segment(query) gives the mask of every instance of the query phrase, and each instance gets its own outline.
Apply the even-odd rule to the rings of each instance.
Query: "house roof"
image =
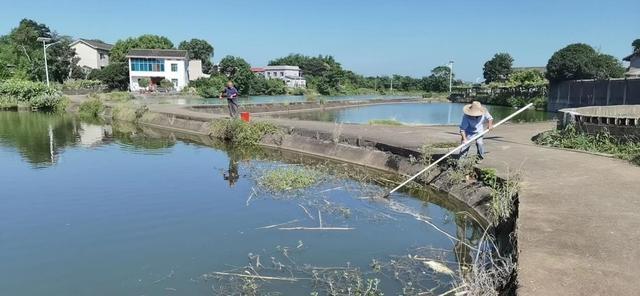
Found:
[[[263,68],[257,67],[253,67],[252,66],[251,71],[255,73],[260,73],[265,71],[265,69]]]
[[[623,61],[631,61],[631,59],[632,57],[637,55],[640,56],[640,53],[636,52],[633,53],[628,56],[623,58]]]
[[[128,51],[127,57],[141,57],[145,58],[149,57],[168,58],[172,58],[187,59],[188,55],[188,51],[184,50],[162,49],[132,49]]]
[[[100,49],[104,50],[109,51],[113,48],[113,45],[102,42],[101,41],[84,39],[80,38],[72,43],[71,45],[74,45],[81,42],[95,49]]]
[[[276,65],[272,66],[267,66],[263,68],[267,71],[288,70],[299,70],[301,69],[297,66],[283,65]]]

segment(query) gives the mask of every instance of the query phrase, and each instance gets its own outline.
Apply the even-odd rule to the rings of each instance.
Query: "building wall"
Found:
[[[640,78],[630,78],[626,79],[594,80],[583,80],[565,81],[551,84],[549,94],[548,105],[547,109],[554,112],[564,108],[571,108],[587,106],[629,105],[633,105],[640,104]]]
[[[97,63],[100,68],[104,68],[105,67],[109,64],[109,52],[105,50],[97,50],[97,56],[98,60]]]
[[[182,90],[189,82],[188,71],[188,66],[186,60],[172,59],[164,58],[164,71],[131,71],[131,59],[129,59],[129,63],[130,91],[138,91],[142,89],[138,84],[138,79],[146,77],[150,78],[157,77],[161,77],[170,81],[178,80],[177,81],[175,88],[178,91]],[[177,71],[175,72],[171,71],[171,64],[177,64]]]
[[[188,68],[189,80],[194,81],[192,80],[196,80],[200,78],[207,78],[211,76],[203,73],[202,62],[201,60],[191,60],[190,59]]]
[[[78,65],[82,67],[87,67],[93,69],[100,69],[98,51],[82,42],[79,42],[71,47],[76,51],[76,56],[79,57]]]

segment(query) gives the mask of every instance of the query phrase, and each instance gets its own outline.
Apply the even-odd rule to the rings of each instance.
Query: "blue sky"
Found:
[[[256,66],[265,65],[269,59],[293,53],[300,53],[310,55],[331,54],[347,68],[366,75],[398,74],[416,76],[426,75],[433,67],[444,64],[452,58],[455,62],[454,71],[459,78],[470,81],[482,76],[482,64],[497,52],[508,52],[514,57],[516,66],[544,66],[554,51],[570,43],[581,42],[589,44],[603,52],[621,58],[631,52],[631,41],[640,37],[640,17],[636,14],[639,8],[637,0],[604,1],[584,0],[490,1],[440,1],[316,0],[312,1],[266,0],[207,1],[203,0],[163,1],[123,1],[119,0],[101,1],[36,0],[18,1],[1,0],[6,2],[0,11],[0,34],[6,34],[23,18],[30,18],[43,23],[62,34],[85,38],[97,38],[112,43],[119,39],[148,33],[168,36],[176,45],[184,39],[199,38],[207,40],[215,46],[215,61],[226,55],[241,56]]]

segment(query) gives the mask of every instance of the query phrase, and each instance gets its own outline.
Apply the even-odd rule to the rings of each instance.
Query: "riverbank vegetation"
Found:
[[[238,119],[218,119],[211,122],[211,135],[222,140],[231,142],[234,146],[243,147],[250,147],[257,146],[264,136],[278,132],[278,127],[270,123],[264,122],[252,122],[248,123]]]
[[[400,126],[404,125],[403,123],[397,120],[393,119],[372,119],[374,120],[369,120],[368,123],[370,125],[377,125],[396,126]]]
[[[631,139],[625,140],[617,139],[607,132],[603,132],[593,135],[580,132],[575,126],[569,124],[565,129],[548,131],[539,135],[534,138],[534,142],[540,145],[561,148],[572,149],[598,153],[608,154],[621,159],[629,161],[640,166],[640,142]]]
[[[24,80],[12,80],[0,81],[0,108],[5,109],[27,108],[52,111],[63,111],[68,104],[68,100],[58,88],[50,87],[43,83]]]
[[[80,104],[78,111],[81,117],[86,118],[92,119],[100,117],[104,110],[104,105],[100,99],[96,98],[92,98],[85,101]]]

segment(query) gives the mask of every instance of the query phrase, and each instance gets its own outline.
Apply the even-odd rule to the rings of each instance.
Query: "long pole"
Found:
[[[46,47],[46,42],[47,41],[43,40],[43,45],[44,61],[45,65],[46,81],[48,87],[49,85],[49,75],[48,70],[47,55],[46,51],[47,45]]]
[[[403,187],[410,182],[439,163],[446,158],[454,153],[458,150],[476,140],[483,136],[491,130],[487,129],[471,138],[466,142],[461,144],[425,168],[396,187],[383,196],[386,198],[389,197],[393,193]],[[533,103],[530,103],[502,120],[493,126],[494,129],[506,122],[527,109],[533,105]]]
[[[449,92],[451,95],[452,90],[452,86],[453,66],[453,61],[449,61],[449,66],[450,70],[449,77]]]

